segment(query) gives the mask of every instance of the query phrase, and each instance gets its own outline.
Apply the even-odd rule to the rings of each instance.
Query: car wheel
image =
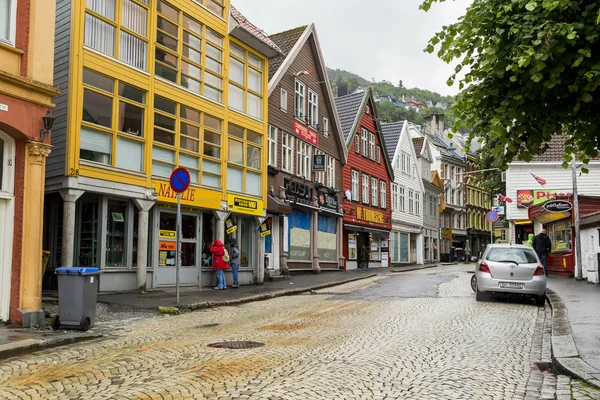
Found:
[[[476,276],[474,273],[471,279],[471,287],[474,292],[477,292],[477,283]]]
[[[536,300],[536,306],[540,307],[544,307],[545,303],[545,295],[540,295],[538,296],[537,296],[535,300]]]

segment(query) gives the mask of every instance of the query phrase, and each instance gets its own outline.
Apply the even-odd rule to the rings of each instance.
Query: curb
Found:
[[[552,357],[552,361],[555,371],[583,381],[596,388],[600,389],[600,371],[583,360],[580,356],[573,338],[566,306],[558,294],[547,288],[546,295],[552,311],[552,333],[551,337]]]
[[[409,272],[419,270],[434,268],[441,266],[436,264],[437,265],[431,265],[422,267],[418,267],[410,268],[399,270],[393,270],[393,269],[389,272],[394,273],[398,273]],[[451,265],[455,265],[453,264],[448,264]]]
[[[178,306],[180,309],[197,310],[216,307],[243,304],[256,301],[266,300],[278,297],[289,296],[326,288],[332,287],[348,283],[373,277],[381,275],[379,274],[370,274],[368,275],[352,278],[341,281],[331,282],[313,286],[303,288],[286,290],[251,296],[239,299],[220,301],[209,301]]]
[[[12,343],[8,343],[0,346],[0,360],[2,360],[19,355],[27,354],[50,348],[53,348],[103,337],[103,334],[99,333],[91,333],[89,334],[49,339],[28,339]]]

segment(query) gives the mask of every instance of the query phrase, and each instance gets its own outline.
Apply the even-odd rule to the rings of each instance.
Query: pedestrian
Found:
[[[235,238],[230,238],[230,264],[232,271],[232,277],[233,281],[232,288],[239,288],[239,273],[240,255],[240,251],[239,246]]]
[[[533,247],[533,245],[534,233],[533,235],[532,233],[528,235],[528,239],[525,244],[525,245],[529,247]]]
[[[546,229],[542,229],[540,233],[533,238],[532,246],[534,250],[538,256],[543,267],[546,277],[548,274],[547,266],[548,262],[548,255],[551,250],[551,241],[546,233]]]
[[[216,290],[222,290],[226,289],[225,277],[224,270],[229,268],[228,262],[228,255],[226,255],[226,251],[223,243],[217,239],[210,245],[209,249],[213,256],[213,270],[216,271],[217,281],[217,286],[213,288]]]

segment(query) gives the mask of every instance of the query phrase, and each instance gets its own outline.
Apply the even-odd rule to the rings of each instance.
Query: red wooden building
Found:
[[[559,198],[529,207],[528,211],[529,219],[534,221],[534,226],[537,226],[536,222],[540,224],[547,230],[547,234],[552,242],[552,250],[548,257],[548,271],[552,273],[574,275],[575,253],[575,238],[573,200],[571,196],[567,198]],[[584,196],[579,196],[579,217],[598,211],[600,208],[600,197]]]
[[[343,208],[344,212],[343,250],[346,269],[389,266],[389,234],[392,228],[391,219],[392,206],[390,185],[393,180],[393,170],[384,147],[372,92],[369,88],[367,91],[336,98],[336,105],[348,151],[348,160],[342,171],[342,188],[344,192]]]

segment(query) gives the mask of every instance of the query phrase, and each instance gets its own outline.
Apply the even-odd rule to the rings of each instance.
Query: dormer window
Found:
[[[370,113],[370,109],[369,105],[366,105],[365,107],[365,111],[368,116]]]

